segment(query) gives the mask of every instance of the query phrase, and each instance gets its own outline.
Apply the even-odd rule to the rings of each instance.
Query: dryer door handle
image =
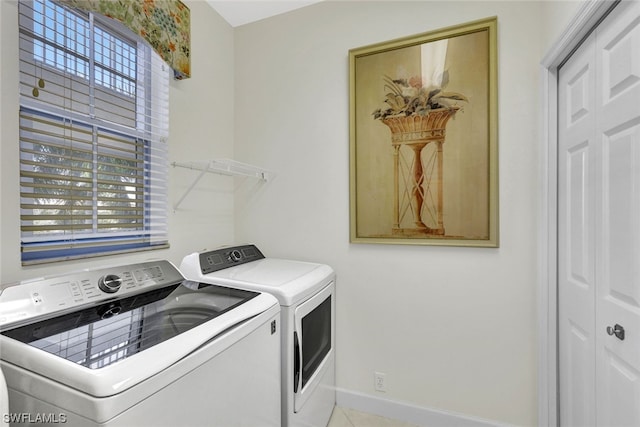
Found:
[[[293,389],[294,393],[297,393],[299,387],[300,377],[301,358],[300,353],[300,348],[298,336],[297,332],[294,332],[294,380]]]

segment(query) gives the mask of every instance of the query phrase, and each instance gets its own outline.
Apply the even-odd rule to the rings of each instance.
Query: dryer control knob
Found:
[[[113,293],[117,292],[120,288],[122,284],[122,280],[119,276],[110,274],[106,275],[99,279],[98,286],[101,290],[107,293]]]
[[[234,250],[230,252],[229,257],[230,260],[236,262],[240,261],[242,259],[242,255],[240,251],[238,250]]]

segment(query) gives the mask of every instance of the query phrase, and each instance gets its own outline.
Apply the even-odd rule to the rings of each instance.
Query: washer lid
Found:
[[[270,295],[187,281],[174,285],[43,320],[34,323],[6,329],[0,335],[0,356],[2,360],[96,397],[105,397],[117,394],[158,374],[208,343],[215,344],[215,351],[223,351],[236,340],[225,339],[214,340],[217,336],[228,337],[231,329],[269,310],[279,309],[276,299]]]
[[[274,258],[266,258],[227,268],[203,275],[199,265],[199,254],[193,254],[184,258],[180,268],[184,275],[191,279],[266,292],[274,295],[282,306],[291,306],[306,299],[323,288],[334,279],[335,274],[332,268],[327,265],[307,262]]]
[[[4,335],[77,364],[92,369],[99,369],[137,354],[219,316],[259,295],[255,292],[193,282],[182,283],[117,300],[0,332]]]

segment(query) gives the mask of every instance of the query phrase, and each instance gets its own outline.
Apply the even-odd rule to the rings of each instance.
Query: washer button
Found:
[[[234,250],[230,252],[229,257],[230,260],[236,262],[240,261],[242,259],[242,255],[240,251],[238,250]]]
[[[117,292],[120,288],[122,284],[122,280],[119,276],[110,274],[106,275],[99,279],[98,286],[101,290],[107,293],[113,293]]]

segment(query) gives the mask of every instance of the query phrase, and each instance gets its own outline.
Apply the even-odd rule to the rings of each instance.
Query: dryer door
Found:
[[[294,318],[295,325],[294,338],[294,411],[298,412],[322,380],[325,372],[329,367],[329,361],[334,355],[334,344],[333,327],[335,307],[334,283],[332,282],[321,291],[302,303],[296,308]]]

